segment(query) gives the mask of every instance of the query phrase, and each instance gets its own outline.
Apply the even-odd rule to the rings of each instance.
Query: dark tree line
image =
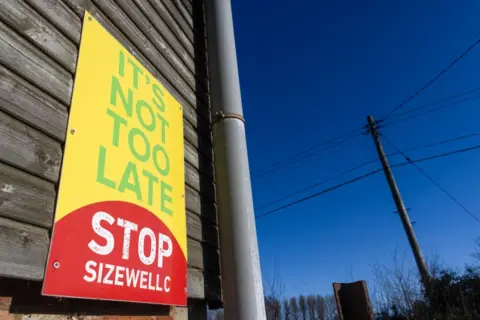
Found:
[[[286,298],[281,301],[280,297],[269,296],[265,297],[265,303],[267,318],[267,320],[336,320],[336,305],[334,297],[330,295],[326,296],[316,295],[301,295],[297,297]]]

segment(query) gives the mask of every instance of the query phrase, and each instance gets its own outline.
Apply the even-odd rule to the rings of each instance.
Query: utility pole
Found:
[[[419,245],[406,209],[401,196],[390,167],[378,134],[375,122],[372,116],[370,114],[367,119],[368,121],[368,128],[373,137],[380,160],[394,200],[411,248],[418,268],[425,291],[425,293],[429,294],[430,277],[427,266]]]
[[[207,13],[208,53],[208,61],[212,111],[214,117],[212,127],[215,169],[220,248],[220,253],[225,319],[240,320],[266,320],[262,281],[253,204],[243,113],[237,63],[231,4],[231,0],[206,0],[205,5]]]

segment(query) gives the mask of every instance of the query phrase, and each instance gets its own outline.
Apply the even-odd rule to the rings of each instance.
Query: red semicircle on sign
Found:
[[[42,294],[56,296],[163,304],[185,306],[187,302],[187,264],[185,255],[171,231],[162,221],[147,209],[131,203],[119,201],[107,201],[87,205],[72,212],[55,223],[54,234],[45,273],[45,279]],[[92,219],[99,212],[104,212],[115,218],[113,223],[103,220],[99,225],[113,235],[114,245],[110,253],[103,255],[95,253],[88,245],[93,241],[104,248],[107,244],[107,239],[93,230]],[[140,260],[139,235],[143,228],[150,228],[155,236],[155,250],[152,249],[151,237],[144,237],[144,256],[156,255],[150,266]],[[123,256],[125,251],[124,240],[126,229],[118,224],[120,218],[138,225],[137,231],[131,230],[127,259]],[[159,238],[161,233],[171,239],[171,253],[168,257],[169,244]],[[159,243],[163,244],[163,253],[159,251]]]

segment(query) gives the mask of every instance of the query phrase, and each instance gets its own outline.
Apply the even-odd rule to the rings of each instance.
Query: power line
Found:
[[[274,213],[287,208],[306,201],[339,188],[363,179],[382,171],[384,169],[378,169],[357,177],[342,183],[326,189],[320,191],[313,194],[289,203],[261,214],[257,215],[255,218],[257,219]],[[457,150],[449,152],[427,157],[409,161],[389,166],[392,168],[404,166],[413,163],[418,163],[430,160],[448,156],[469,151],[480,149],[480,145],[471,147]]]
[[[289,156],[283,159],[272,164],[266,168],[254,171],[252,175],[255,178],[259,178],[266,175],[307,159],[315,155],[320,152],[328,150],[334,148],[339,145],[343,144],[353,139],[362,135],[364,129],[363,127],[358,129],[353,130],[342,135],[328,140],[314,147],[312,147]],[[322,146],[323,148],[319,150]]]
[[[422,87],[408,98],[391,110],[382,120],[385,120],[416,97],[436,81],[455,65],[457,63],[461,60],[472,50],[480,43],[480,39],[477,39],[471,46],[466,49],[463,53],[450,63],[447,67],[443,69],[433,78],[429,81]]]
[[[439,110],[454,106],[456,106],[463,103],[480,99],[480,96],[476,96],[474,97],[473,97],[454,102],[449,104],[440,106],[436,108],[431,109],[421,113],[410,115],[412,116],[404,117],[399,119],[395,119],[392,121],[387,123],[380,126],[378,127],[385,127],[390,125],[395,124],[419,117],[425,115],[426,115]]]
[[[419,171],[447,196],[459,206],[469,215],[477,222],[480,223],[480,219],[467,208],[457,199],[449,192],[437,182],[427,173],[419,166],[414,162],[404,153],[395,145],[387,138],[383,134],[382,136],[386,142],[397,150],[398,154],[399,153],[411,164]]]
[[[288,199],[319,186],[324,184],[335,179],[346,175],[354,171],[373,163],[377,162],[379,158],[371,158],[373,159],[364,162],[343,172],[337,174],[296,191],[262,205],[255,208],[255,210],[261,210],[271,206],[280,202],[284,200]],[[466,139],[471,138],[476,136],[480,136],[480,132],[471,134],[460,136],[454,138],[443,140],[412,148],[405,150],[406,152],[422,150],[428,148],[449,143],[452,142]],[[391,156],[398,155],[398,152],[397,152],[387,154],[387,156]]]
[[[330,181],[343,176],[354,171],[367,165],[377,160],[378,159],[374,159],[374,161],[367,161],[361,164],[341,173],[332,176],[319,182],[313,184],[294,192],[280,198],[272,201],[256,208],[254,209],[259,210],[260,210],[282,201],[290,198],[294,196],[324,184]]]
[[[480,91],[480,87],[478,87],[472,89],[449,96],[436,101],[421,105],[417,107],[409,109],[396,115],[396,117],[400,117],[416,111],[430,107],[450,100],[474,93]],[[380,123],[384,120],[380,120],[376,123]]]

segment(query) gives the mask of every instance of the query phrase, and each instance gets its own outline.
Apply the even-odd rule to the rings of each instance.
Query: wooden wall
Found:
[[[6,279],[15,278],[37,282],[42,280],[49,241],[70,103],[84,13],[85,8],[140,61],[173,95],[183,105],[184,113],[185,166],[189,273],[188,278],[188,296],[199,301],[205,301],[212,305],[219,305],[221,298],[218,241],[214,187],[208,84],[206,68],[204,12],[202,0],[0,0],[0,277]]]

